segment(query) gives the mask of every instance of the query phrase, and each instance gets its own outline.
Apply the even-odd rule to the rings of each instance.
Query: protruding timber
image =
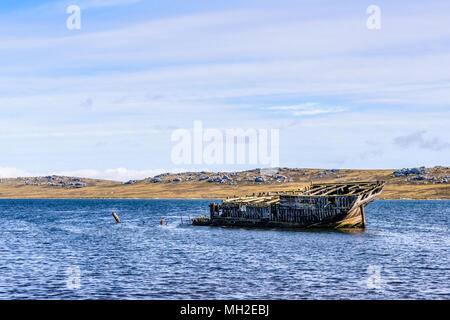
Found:
[[[117,214],[115,213],[117,212],[112,212],[112,214],[118,224],[119,223],[121,222]]]
[[[364,207],[362,204],[360,207],[361,214],[362,226],[364,229],[366,226],[365,218]]]
[[[229,198],[222,200],[222,204],[210,203],[210,218],[193,219],[192,224],[201,225],[259,227],[306,228],[316,227],[331,228],[365,228],[366,224],[365,219],[364,207],[374,200],[381,193],[385,182],[376,182],[363,182],[341,183],[315,184],[297,190],[254,194],[250,196]]]

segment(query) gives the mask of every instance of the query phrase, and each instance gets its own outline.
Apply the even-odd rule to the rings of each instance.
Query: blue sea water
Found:
[[[0,200],[0,299],[450,299],[449,233],[450,217],[450,201],[375,201],[366,208],[367,229],[363,232],[351,233],[332,231],[304,231],[241,229],[179,225],[181,212],[184,219],[208,213],[208,200]],[[116,224],[111,212],[116,211],[123,222]],[[158,224],[163,217],[167,217],[167,225]]]

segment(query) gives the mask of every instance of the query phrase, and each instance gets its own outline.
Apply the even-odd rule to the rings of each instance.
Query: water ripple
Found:
[[[209,201],[197,200],[0,200],[0,221],[2,228],[0,239],[0,299],[446,299],[450,299],[449,262],[449,249],[450,201],[376,201],[366,208],[367,230],[362,233],[346,233],[330,231],[286,231],[219,228],[179,225],[179,214],[194,216],[207,213]],[[123,222],[117,225],[111,214],[115,210]],[[168,225],[161,226],[158,221],[167,216]]]

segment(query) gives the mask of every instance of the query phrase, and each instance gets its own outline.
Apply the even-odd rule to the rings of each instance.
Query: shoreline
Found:
[[[334,183],[351,183],[365,181],[387,181],[379,199],[391,200],[450,200],[450,181],[447,181],[450,176],[450,167],[435,167],[430,169],[420,168],[394,171],[392,170],[320,169],[281,168],[275,173],[266,174],[260,169],[227,173],[215,172],[188,172],[173,174],[164,174],[150,178],[125,182],[75,177],[57,176],[10,178],[0,179],[0,199],[206,199],[219,199],[271,192],[297,190],[311,184]]]
[[[0,197],[0,201],[5,200],[219,200],[219,201],[223,199],[219,197],[217,198],[214,197],[210,198],[122,198],[90,197],[61,197],[57,198],[47,197],[36,198],[32,197],[23,198],[6,198]],[[443,198],[430,198],[424,199],[402,198],[378,198],[373,201],[450,201],[450,198],[447,199]]]

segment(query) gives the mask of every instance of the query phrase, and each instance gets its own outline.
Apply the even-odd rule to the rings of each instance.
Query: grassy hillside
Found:
[[[436,167],[431,169],[421,168],[414,168],[414,170],[354,170],[350,169],[334,170],[310,169],[295,169],[281,168],[273,171],[255,170],[236,172],[189,172],[178,174],[167,174],[141,180],[124,183],[115,181],[56,176],[32,178],[1,179],[0,186],[0,198],[137,198],[141,199],[160,198],[219,198],[236,195],[242,195],[268,191],[295,189],[311,183],[365,181],[386,180],[387,182],[381,198],[388,199],[450,199],[450,167]]]

